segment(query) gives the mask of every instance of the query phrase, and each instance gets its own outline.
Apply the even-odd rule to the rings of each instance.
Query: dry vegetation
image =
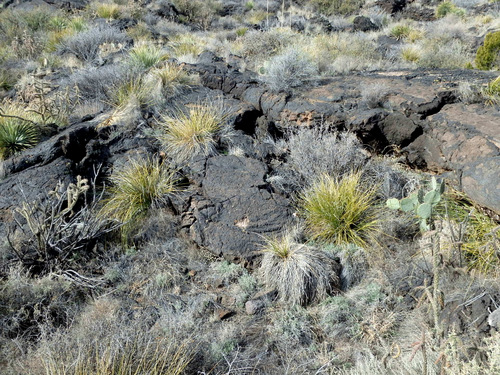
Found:
[[[266,175],[267,181],[278,192],[296,198],[296,215],[304,229],[264,240],[260,268],[253,270],[209,256],[175,233],[180,224],[171,201],[181,190],[182,169],[197,157],[224,153],[232,118],[223,100],[184,106],[177,98],[196,92],[198,78],[188,73],[183,63],[196,63],[205,50],[226,58],[238,56],[239,69],[255,71],[274,92],[295,90],[324,78],[356,71],[423,68],[500,69],[500,3],[492,0],[484,13],[476,14],[472,8],[489,3],[481,0],[432,2],[436,20],[426,22],[393,17],[371,1],[355,0],[270,1],[173,0],[179,16],[168,14],[168,1],[92,1],[86,8],[69,12],[49,7],[0,7],[0,179],[4,160],[36,145],[77,117],[101,115],[102,126],[121,124],[128,131],[138,113],[155,124],[147,129],[161,152],[131,160],[108,172],[104,192],[84,178],[57,187],[38,202],[26,202],[15,211],[17,225],[0,244],[0,374],[92,375],[221,374],[418,374],[491,375],[500,373],[500,336],[492,329],[477,340],[474,325],[462,329],[462,337],[440,319],[445,301],[489,298],[498,307],[500,232],[498,224],[465,197],[449,189],[428,219],[429,230],[419,234],[415,214],[387,209],[387,198],[401,199],[426,186],[428,176],[413,174],[388,159],[374,161],[353,134],[329,132],[327,125],[287,132],[281,140],[269,140],[284,165]],[[461,81],[457,92],[464,103],[500,104],[500,77],[481,88]],[[368,108],[384,107],[389,88],[382,86],[365,87],[361,95]],[[351,31],[353,15],[365,14],[378,28],[364,33]],[[278,291],[264,295],[264,310],[255,315],[245,314],[245,303],[271,289]],[[222,302],[231,301],[235,315],[222,320]],[[321,13],[332,27],[328,32],[311,16]],[[334,271],[337,260],[343,268],[339,277]],[[391,45],[381,45],[382,37],[392,38]],[[240,10],[232,15],[226,3]]]

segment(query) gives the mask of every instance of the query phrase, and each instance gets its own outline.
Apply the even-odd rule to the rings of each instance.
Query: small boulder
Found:
[[[353,30],[356,31],[368,32],[369,31],[374,31],[378,29],[377,25],[373,23],[370,19],[370,18],[363,16],[356,16],[353,22]]]

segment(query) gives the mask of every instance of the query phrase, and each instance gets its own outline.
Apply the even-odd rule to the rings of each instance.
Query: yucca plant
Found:
[[[339,245],[346,244],[354,244],[360,247],[366,247],[368,242],[376,241],[375,237],[379,232],[379,224],[375,205],[376,187],[364,187],[361,182],[361,172],[354,172],[340,179],[329,175],[323,175],[300,195],[298,202],[299,209],[304,217],[307,231],[312,239],[332,243]]]
[[[156,46],[148,44],[144,44],[133,48],[129,54],[129,61],[131,65],[140,69],[145,70],[155,66],[159,63],[164,60],[168,57],[162,49]]]
[[[35,146],[39,140],[39,126],[32,120],[35,116],[16,105],[12,104],[8,104],[0,109],[0,159],[5,159],[25,149]]]
[[[132,159],[120,168],[114,170],[109,179],[112,186],[108,189],[110,196],[105,201],[100,213],[103,216],[115,219],[125,224],[122,228],[122,235],[126,238],[152,206],[164,203],[168,197],[178,191],[177,183],[176,172],[171,170],[156,158],[140,158],[136,159]]]
[[[327,254],[313,247],[295,242],[294,236],[290,231],[279,237],[266,238],[262,251],[263,255],[260,271],[266,286],[277,290],[280,300],[293,305],[305,305],[311,302],[325,297],[333,291],[333,286],[338,283],[335,264]]]
[[[228,116],[228,113],[223,109],[222,104],[210,103],[193,105],[188,108],[187,113],[183,111],[179,111],[171,117],[165,117],[158,137],[169,156],[179,163],[183,163],[199,153],[207,156],[215,153],[216,140],[216,136],[222,132]]]

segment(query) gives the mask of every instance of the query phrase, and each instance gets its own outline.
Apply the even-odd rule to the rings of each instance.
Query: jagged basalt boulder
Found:
[[[201,186],[200,194],[192,198],[190,210],[183,215],[191,218],[191,224],[189,228],[190,237],[199,245],[206,248],[217,256],[221,256],[228,260],[251,265],[253,260],[258,256],[264,236],[281,232],[287,225],[293,221],[291,205],[289,200],[273,192],[264,180],[268,169],[265,164],[255,159],[233,156],[225,156],[221,155],[207,159],[204,175],[199,182]]]

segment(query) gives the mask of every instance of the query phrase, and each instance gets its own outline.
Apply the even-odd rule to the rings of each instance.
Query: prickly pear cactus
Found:
[[[420,221],[420,228],[422,232],[430,230],[432,221],[431,221],[434,209],[440,201],[445,189],[445,182],[443,181],[438,182],[436,178],[432,177],[430,186],[431,190],[427,191],[420,189],[409,196],[400,200],[393,198],[387,200],[386,205],[391,209],[398,209],[407,212],[414,212]]]

